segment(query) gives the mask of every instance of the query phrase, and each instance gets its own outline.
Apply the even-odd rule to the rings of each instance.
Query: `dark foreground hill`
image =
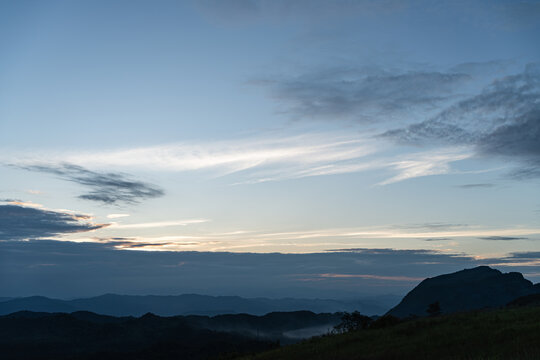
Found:
[[[343,334],[317,337],[298,344],[287,346],[259,354],[243,357],[243,359],[264,360],[301,360],[308,359],[313,360],[324,359],[341,360],[412,359],[416,360],[431,359],[465,359],[469,360],[482,359],[523,359],[527,360],[540,359],[540,307],[536,306],[522,307],[461,313],[403,321],[397,324],[379,328],[371,328]]]
[[[441,313],[449,313],[504,306],[515,299],[524,296],[534,294],[540,294],[540,284],[533,285],[529,280],[524,279],[522,274],[517,272],[504,273],[486,266],[482,266],[471,269],[467,269],[453,273],[426,279],[407,294],[399,304],[388,312],[387,314],[402,318],[412,316],[426,316],[429,305],[438,301]]]
[[[147,314],[139,318],[129,317],[111,317],[88,312],[75,312],[71,314],[55,313],[20,312],[0,317],[0,351],[2,360],[15,359],[182,359],[201,359],[260,351],[278,346],[279,342],[292,342],[296,339],[287,336],[287,333],[302,329],[324,328],[324,333],[339,321],[340,314],[318,314],[302,311],[289,313],[271,313],[261,317],[245,314],[210,317],[204,316],[189,316],[161,317],[151,314]]]
[[[257,298],[244,298],[236,296],[212,296],[192,294],[169,296],[157,296],[153,295],[141,296],[107,294],[101,296],[71,300],[52,299],[41,296],[37,296],[9,299],[0,302],[0,315],[4,315],[19,311],[52,312],[62,312],[69,313],[77,311],[88,311],[110,316],[140,316],[149,312],[162,316],[189,315],[193,314],[202,315],[232,314],[245,313],[256,315],[262,315],[272,312],[305,310],[320,313],[328,313],[358,310],[368,315],[383,314],[399,299],[390,296],[347,301],[343,300],[317,299],[299,299],[289,298],[279,299]]]
[[[194,328],[181,319],[169,319],[148,315],[139,318],[111,319],[101,318],[100,321],[91,320],[69,314],[16,314],[0,318],[0,350],[2,359],[101,359],[204,359],[226,354],[240,354],[248,352],[267,349],[278,346],[270,341],[256,339],[235,334]]]

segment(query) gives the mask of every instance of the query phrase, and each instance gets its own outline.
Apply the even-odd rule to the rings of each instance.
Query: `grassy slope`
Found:
[[[540,307],[525,307],[518,308],[448,315],[434,318],[426,318],[408,321],[394,326],[381,329],[373,329],[338,335],[329,335],[312,339],[304,342],[253,356],[249,359],[348,359],[522,359],[540,359]]]

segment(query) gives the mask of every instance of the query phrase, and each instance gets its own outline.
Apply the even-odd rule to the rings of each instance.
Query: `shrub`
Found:
[[[351,313],[345,312],[341,318],[341,322],[338,325],[334,326],[334,331],[338,333],[342,333],[364,329],[368,328],[372,321],[370,317],[360,314],[357,310]]]

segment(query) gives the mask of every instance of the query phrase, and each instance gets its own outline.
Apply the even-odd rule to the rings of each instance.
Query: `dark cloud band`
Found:
[[[231,294],[243,296],[345,298],[358,296],[360,289],[363,296],[375,294],[404,294],[415,285],[410,281],[398,281],[397,277],[412,278],[423,278],[477,266],[497,264],[506,271],[539,272],[540,265],[531,266],[531,261],[538,261],[539,253],[519,253],[496,259],[478,259],[465,255],[423,250],[367,249],[345,249],[331,252],[306,254],[199,252],[137,251],[115,249],[117,242],[93,243],[80,243],[41,240],[0,242],[0,276],[4,297],[31,292],[55,297],[92,296],[109,292],[151,294],[208,293],[218,295]],[[321,274],[342,274],[342,277],[322,276]],[[37,266],[40,264],[52,264],[49,266]]]
[[[459,185],[458,187],[462,189],[472,189],[487,188],[491,188],[495,186],[495,184],[489,183],[473,183],[471,184],[467,184]]]
[[[164,195],[164,191],[155,185],[131,179],[128,175],[120,173],[104,173],[92,171],[80,166],[67,163],[63,163],[59,165],[15,165],[16,167],[27,170],[52,174],[56,175],[63,179],[77,183],[92,189],[87,193],[80,195],[78,198],[99,202],[106,204],[117,204],[121,203],[132,204],[136,204],[143,200],[159,197]]]
[[[398,73],[375,69],[335,68],[306,74],[291,79],[265,80],[254,82],[270,89],[272,96],[288,105],[291,113],[305,117],[342,118],[352,118],[356,121],[373,121],[376,116],[378,121],[393,114],[418,108],[431,108],[450,97],[454,88],[471,78],[468,74],[458,73],[426,72],[414,71]]]
[[[99,229],[108,226],[107,224],[93,224],[90,217],[86,215],[76,214],[65,212],[55,211],[9,204],[10,205],[0,205],[0,240],[20,240],[41,238],[52,237],[64,234],[84,232]]]
[[[519,237],[501,236],[489,236],[485,237],[480,237],[479,239],[483,240],[498,241],[505,241],[522,240],[526,240],[529,238],[523,237]]]
[[[462,100],[444,109],[430,119],[401,128],[388,131],[382,135],[402,143],[416,145],[445,143],[452,145],[468,145],[473,147],[478,155],[502,157],[520,162],[520,168],[510,174],[515,179],[531,178],[540,176],[540,64],[529,64],[522,73],[496,79],[480,93]]]

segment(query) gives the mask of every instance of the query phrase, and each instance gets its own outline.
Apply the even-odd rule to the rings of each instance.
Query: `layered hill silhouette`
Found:
[[[140,316],[149,312],[162,316],[187,315],[209,315],[245,313],[255,315],[262,315],[272,312],[277,312],[305,310],[320,313],[328,313],[357,310],[370,315],[382,314],[390,308],[393,298],[386,299],[380,298],[351,301],[316,299],[295,299],[291,298],[279,299],[257,298],[244,298],[236,296],[211,296],[191,294],[172,296],[138,296],[107,294],[96,297],[71,300],[50,299],[46,297],[38,296],[10,299],[0,302],[0,315],[8,314],[19,311],[52,312],[60,312],[69,313],[77,311],[88,311],[100,314],[114,316]]]
[[[117,318],[85,312],[77,312],[70,314],[54,313],[19,312],[5,316],[0,316],[0,346],[2,359],[116,359],[205,359],[218,356],[248,353],[276,347],[277,342],[265,337],[258,337],[237,332],[217,331],[197,326],[198,319],[190,319],[183,317],[172,317],[166,318],[148,314],[138,318],[129,317]]]
[[[515,272],[505,273],[487,266],[482,266],[471,269],[467,269],[453,273],[425,279],[404,297],[400,303],[386,314],[402,318],[413,316],[428,316],[427,308],[432,304],[438,303],[438,310],[442,313],[449,313],[491,308],[502,307],[515,300],[522,297],[540,293],[540,284],[535,285],[530,281],[525,279],[521,273]]]

